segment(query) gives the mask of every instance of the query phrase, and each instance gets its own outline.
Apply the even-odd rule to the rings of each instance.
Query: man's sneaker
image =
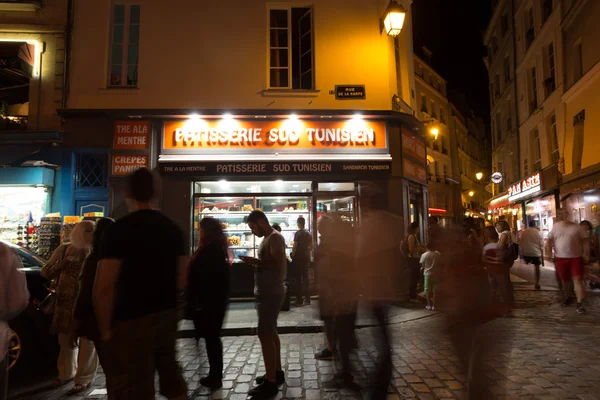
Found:
[[[583,303],[578,303],[577,306],[577,312],[580,314],[586,314],[586,312],[587,312],[585,308],[582,304]]]
[[[285,375],[283,371],[276,371],[276,381],[277,385],[283,385],[285,382]],[[255,382],[259,385],[266,381],[266,375],[262,375],[264,376],[256,377]]]
[[[320,360],[324,360],[331,361],[334,359],[334,355],[327,347],[320,352],[315,354],[315,359]]]
[[[431,310],[431,306],[428,304],[427,306],[426,304],[426,309],[429,310]]]
[[[436,310],[435,306],[433,306],[429,309],[432,311],[435,311]]]
[[[279,389],[278,385],[269,381],[265,379],[263,382],[256,387],[252,389],[248,392],[248,395],[257,398],[265,398],[277,395],[279,393]]]

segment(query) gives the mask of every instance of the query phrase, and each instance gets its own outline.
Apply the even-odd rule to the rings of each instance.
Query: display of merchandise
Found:
[[[48,259],[59,246],[61,242],[61,217],[45,217],[41,219],[40,226],[37,231],[38,239],[38,243],[37,254],[43,258]]]
[[[194,220],[194,244],[197,245],[199,223],[202,218],[211,217],[219,220],[227,236],[228,243],[234,256],[234,262],[240,262],[239,256],[257,256],[257,251],[262,239],[254,236],[245,220],[252,210],[261,210],[266,214],[271,224],[277,223],[282,229],[282,234],[285,238],[288,254],[292,252],[294,235],[297,230],[297,220],[301,215],[306,221],[306,226],[310,231],[310,225],[309,198],[303,197],[278,198],[264,196],[264,197],[231,198],[225,197],[199,197],[195,199]]]

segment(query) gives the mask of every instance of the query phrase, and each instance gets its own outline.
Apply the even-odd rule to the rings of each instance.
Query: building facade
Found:
[[[461,217],[463,213],[461,204],[457,200],[456,194],[460,191],[460,179],[458,170],[455,164],[456,157],[453,153],[453,149],[456,149],[456,139],[451,134],[449,119],[450,112],[446,89],[448,83],[426,61],[415,55],[415,79],[418,110],[417,114],[423,123],[428,127],[427,138],[428,170],[429,182],[428,186],[429,194],[429,214],[436,215],[441,218],[444,224]],[[423,49],[426,58],[432,56],[427,49]]]
[[[84,144],[79,148],[69,148],[65,146],[62,133],[62,119],[56,111],[66,105],[67,87],[67,58],[69,43],[69,1],[65,0],[30,1],[0,1],[0,50],[2,57],[0,64],[0,168],[0,227],[0,238],[19,242],[18,228],[40,223],[41,218],[48,214],[59,213],[64,216],[81,215],[87,212],[100,211],[106,203],[108,193],[106,167],[108,163],[108,152],[89,148]]]
[[[505,216],[511,223],[514,230],[534,220],[545,238],[552,227],[558,208],[566,207],[573,221],[589,220],[596,226],[600,221],[597,217],[597,173],[600,168],[597,138],[594,129],[598,105],[596,93],[598,82],[596,71],[599,59],[596,43],[600,37],[596,22],[600,14],[600,6],[597,2],[582,0],[548,0],[536,1],[524,0],[517,3],[511,18],[511,2],[499,1],[487,33],[493,51],[495,21],[506,11],[514,25],[516,62],[515,66],[517,110],[519,132],[518,149],[520,175],[514,179],[503,177],[507,183],[491,201],[489,207],[496,219]],[[494,150],[496,155],[499,148],[496,139]],[[502,172],[497,163],[493,165]],[[490,88],[495,89],[492,80]]]
[[[597,94],[600,89],[600,31],[598,23],[600,16],[600,5],[597,1],[576,0],[562,1],[563,15],[561,26],[563,33],[564,65],[564,88],[562,95],[564,118],[563,122],[564,134],[558,137],[558,147],[561,157],[564,176],[560,192],[563,204],[569,211],[573,221],[589,220],[596,226],[600,224],[597,208],[600,198],[600,144],[598,133],[600,125],[600,101]]]
[[[428,199],[425,140],[421,123],[412,115],[416,105],[410,9],[410,1],[401,1],[407,13],[402,31],[395,39],[383,33],[379,25],[388,1],[316,0],[309,4],[286,1],[255,1],[211,2],[210,6],[191,0],[182,1],[179,7],[150,0],[124,2],[75,0],[74,29],[70,68],[70,89],[66,107],[60,112],[65,121],[65,142],[74,147],[85,145],[101,149],[110,149],[109,214],[118,217],[126,212],[122,178],[140,165],[156,169],[163,177],[161,208],[186,231],[190,250],[195,249],[199,219],[213,215],[225,223],[236,261],[240,255],[252,255],[258,242],[249,232],[243,218],[251,209],[263,209],[272,221],[280,223],[288,243],[292,240],[297,217],[304,216],[314,234],[317,217],[328,212],[350,223],[361,222],[360,192],[376,186],[390,211],[402,217],[405,225],[418,221],[425,236]],[[234,274],[234,292],[243,292],[251,281],[251,269],[240,267]]]
[[[492,17],[485,34],[484,41],[488,51],[485,61],[489,72],[492,146],[492,170],[502,173],[503,179],[497,184],[493,184],[494,194],[506,191],[508,183],[516,181],[520,178],[518,124],[516,82],[515,72],[516,58],[515,47],[516,41],[514,25],[513,0],[508,0],[492,1],[494,7]]]

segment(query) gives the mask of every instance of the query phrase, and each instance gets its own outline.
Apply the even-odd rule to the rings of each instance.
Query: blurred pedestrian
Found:
[[[85,340],[91,340],[96,350],[100,363],[106,376],[110,373],[109,365],[105,362],[103,364],[102,340],[101,342],[92,300],[93,290],[99,256],[101,239],[103,234],[115,221],[110,218],[101,218],[96,222],[92,238],[92,244],[91,251],[85,259],[79,277],[79,288],[73,313],[73,319],[69,335],[69,342],[73,348],[79,345],[87,345]],[[83,390],[80,386],[78,389]]]
[[[377,322],[375,341],[379,354],[375,371],[375,376],[371,378],[373,385],[369,395],[369,399],[385,399],[392,375],[391,344],[390,334],[386,322],[391,304],[399,300],[399,286],[402,269],[402,258],[400,253],[403,221],[400,217],[384,210],[385,204],[385,193],[379,188],[372,184],[360,186],[360,200],[363,219],[357,236],[356,253],[356,266],[366,308],[370,310]],[[416,236],[412,239],[413,246],[408,248],[418,254],[419,245]],[[417,276],[419,272],[419,258],[416,258]],[[413,237],[417,231],[413,228],[412,233]]]
[[[580,225],[572,222],[567,219],[568,213],[565,209],[561,209],[557,212],[561,217],[560,221],[553,225],[553,228],[548,236],[547,245],[549,249],[554,249],[555,259],[555,267],[561,279],[565,293],[570,293],[570,288],[574,286],[577,302],[577,312],[581,314],[587,313],[583,303],[585,295],[585,289],[582,281],[584,273],[584,257],[589,253],[589,241],[586,240],[586,234]],[[569,306],[572,302],[571,297],[566,297],[562,305],[564,307]]]
[[[420,257],[420,264],[422,265],[424,277],[424,286],[427,302],[426,309],[435,311],[435,295],[437,287],[437,281],[441,272],[436,270],[436,262],[441,254],[437,249],[437,241],[430,239],[427,245],[427,251]]]
[[[599,244],[598,239],[594,233],[594,229],[592,224],[589,220],[585,220],[580,223],[580,225],[583,229],[586,236],[586,240],[589,250],[589,254],[587,260],[588,263],[594,263],[598,261],[599,248]]]
[[[534,220],[529,221],[529,228],[523,231],[520,236],[520,247],[525,263],[534,265],[535,281],[535,289],[540,290],[540,267],[542,264],[544,242],[541,234],[537,228],[536,223]]]
[[[401,244],[403,252],[407,260],[408,274],[408,289],[409,301],[413,302],[417,302],[417,289],[420,279],[420,266],[419,262],[421,255],[425,252],[425,248],[421,244],[419,239],[420,229],[419,223],[415,221],[416,222],[411,223],[409,229],[408,234],[403,243]]]
[[[515,260],[513,237],[509,226],[506,221],[500,221],[496,223],[496,229],[499,235],[498,243],[500,248],[503,253],[502,257],[503,265],[503,269],[492,276],[492,292],[498,290],[502,296],[503,300],[507,307],[512,308],[514,301],[514,292],[512,282],[510,276],[510,269],[513,265]]]
[[[334,235],[334,223],[332,218],[327,215],[322,215],[317,222],[317,230],[320,235],[318,245],[315,250],[315,270],[316,280],[319,296],[319,314],[324,323],[325,338],[327,346],[322,350],[315,354],[315,359],[320,360],[333,361],[336,343],[335,334],[335,329],[332,310],[335,297],[330,289],[332,274],[332,269],[330,266],[330,261],[333,256],[333,248],[335,244]]]
[[[297,220],[298,231],[294,233],[294,242],[292,252],[292,260],[294,275],[294,292],[296,296],[296,306],[311,305],[310,286],[308,270],[311,257],[312,243],[312,236],[310,232],[305,229],[306,223],[305,218],[301,216]]]
[[[325,359],[327,354],[332,359],[341,361],[341,366],[334,364],[335,370],[334,381],[326,384],[338,388],[344,387],[354,390],[361,390],[355,382],[351,372],[350,355],[354,340],[354,325],[357,301],[357,280],[353,252],[348,250],[354,248],[354,235],[352,226],[339,220],[333,220],[327,216],[322,216],[318,222],[318,229],[322,236],[316,254],[319,290],[319,302],[321,317],[324,321],[328,349],[314,356],[318,359]]]
[[[51,332],[57,333],[60,350],[57,363],[58,378],[52,383],[58,387],[74,379],[74,385],[70,392],[74,394],[86,389],[95,380],[98,364],[98,358],[93,342],[87,338],[82,337],[79,341],[78,348],[74,348],[69,336],[79,287],[79,278],[85,260],[91,250],[94,227],[94,222],[84,220],[76,225],[71,232],[69,243],[59,246],[42,269],[41,275],[50,280],[56,280],[56,301],[52,319]]]
[[[277,319],[283,303],[286,291],[284,281],[286,276],[287,262],[285,243],[283,236],[272,228],[265,214],[261,211],[253,211],[247,218],[247,222],[253,234],[262,239],[258,251],[258,258],[250,257],[239,257],[244,261],[255,267],[255,286],[254,290],[258,319],[258,336],[261,343],[266,374],[256,379],[258,386],[249,391],[249,395],[256,397],[266,397],[278,395],[280,385],[285,384],[285,376],[282,369],[281,356],[281,346],[277,328]]]
[[[154,174],[146,168],[140,168],[128,177],[127,199],[131,212],[114,223],[103,236],[93,295],[93,302],[103,347],[111,374],[106,375],[109,400],[142,399],[153,399],[155,395],[155,372],[158,372],[160,393],[169,399],[187,399],[187,389],[180,365],[176,360],[176,350],[175,346],[179,316],[178,307],[183,297],[187,261],[184,235],[174,222],[153,206],[158,194],[158,181]]]
[[[228,304],[230,283],[229,276],[228,241],[220,223],[217,219],[204,217],[200,222],[199,241],[197,250],[191,259],[188,268],[188,280],[187,303],[189,314],[194,320],[196,342],[201,338],[205,339],[210,370],[208,376],[201,379],[201,384],[214,390],[222,388],[223,368],[223,349],[221,339],[221,331]]]
[[[8,400],[8,378],[9,368],[12,360],[8,352],[9,340],[9,330],[8,321],[16,317],[26,308],[29,303],[29,293],[27,287],[26,275],[18,269],[23,267],[20,257],[8,246],[0,242],[0,400]]]

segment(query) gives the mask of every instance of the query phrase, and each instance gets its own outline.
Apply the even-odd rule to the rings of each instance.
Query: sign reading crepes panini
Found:
[[[148,168],[148,155],[138,154],[114,154],[112,158],[112,175],[128,175],[132,173],[136,170],[143,167]]]
[[[358,150],[387,149],[387,137],[385,123],[356,119],[341,121],[326,121],[298,120],[266,121],[230,120],[217,121],[199,120],[175,121],[166,122],[164,126],[163,139],[163,150],[215,150],[258,149],[354,149]]]
[[[148,149],[150,144],[150,122],[146,121],[116,121],[114,128],[114,139],[113,148],[116,149],[138,150]]]
[[[354,174],[389,174],[391,170],[391,162],[387,161],[343,162],[312,161],[314,162],[227,162],[185,163],[160,163],[160,170],[163,175],[190,176],[208,175],[233,176],[280,175],[322,175],[342,174],[350,172]]]

